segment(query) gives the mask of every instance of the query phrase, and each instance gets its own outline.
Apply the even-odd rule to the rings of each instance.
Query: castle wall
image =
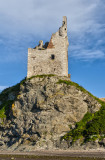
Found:
[[[34,75],[50,74],[54,74],[60,76],[68,76],[68,44],[67,31],[67,27],[64,25],[68,24],[66,22],[59,30],[59,31],[54,34],[53,34],[47,47],[48,48],[43,48],[43,45],[41,40],[40,42],[40,46],[33,49],[29,48],[28,51],[28,71],[27,76],[28,78]]]

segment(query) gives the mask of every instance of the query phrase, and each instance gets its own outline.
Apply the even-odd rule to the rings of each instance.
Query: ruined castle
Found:
[[[60,76],[67,76],[68,78],[68,48],[69,42],[68,44],[67,27],[67,17],[65,16],[64,15],[62,25],[56,33],[52,34],[50,41],[51,42],[45,42],[47,43],[43,44],[43,40],[39,41],[39,45],[34,48],[35,49],[29,48],[28,51],[28,67],[27,78],[28,78],[35,75],[50,74],[54,74]]]

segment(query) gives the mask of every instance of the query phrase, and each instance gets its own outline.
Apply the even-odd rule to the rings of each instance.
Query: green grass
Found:
[[[14,101],[12,100],[8,100],[8,95],[11,93],[13,93],[15,97],[15,100],[20,90],[20,83],[19,83],[14,86],[7,88],[0,93],[0,100],[2,103],[0,106],[0,118],[2,119],[7,118],[5,119],[9,118],[9,114],[11,110],[11,107]]]
[[[29,78],[27,78],[27,80],[31,80],[31,79],[39,77],[40,78],[49,77],[56,76],[53,74],[47,74],[49,75],[44,74],[42,75],[36,75]]]
[[[6,118],[5,109],[5,107],[3,107],[0,111],[0,118],[2,119]]]
[[[48,75],[39,75],[33,76],[27,79],[26,77],[19,83],[14,86],[7,88],[0,93],[0,101],[2,101],[2,104],[0,106],[0,118],[2,119],[10,117],[9,116],[9,112],[10,114],[11,107],[13,103],[16,99],[18,94],[19,94],[20,88],[21,85],[25,85],[23,84],[27,81],[25,80],[30,80],[30,79],[39,77],[40,78],[47,77],[51,77],[56,75],[50,74]],[[14,93],[15,99],[14,101],[8,100],[8,96],[10,93]]]
[[[97,97],[94,96],[89,92],[81,86],[78,84],[74,82],[66,80],[61,80],[61,79],[57,82],[58,84],[65,83],[63,84],[74,86],[79,90],[85,93],[87,93],[91,96],[95,98]]]
[[[61,80],[61,79],[57,82],[58,84],[65,83],[63,84],[74,86],[79,90],[85,93],[86,93],[92,97],[96,100],[102,105],[104,105],[105,103],[105,102],[104,102],[95,96],[93,95],[88,91],[78,84],[74,82],[66,80]]]
[[[68,141],[68,140],[72,140],[72,143],[74,143],[74,142],[82,137],[84,139],[84,143],[88,141],[95,141],[96,139],[103,140],[101,139],[105,138],[105,104],[104,104],[99,111],[95,112],[94,114],[88,113],[86,113],[83,119],[79,122],[77,122],[74,129],[70,130],[70,132],[65,135],[65,136],[61,138],[64,139]]]
[[[29,78],[25,77],[25,79],[23,79],[20,83],[20,85],[24,85],[24,83],[28,80],[30,80],[34,78],[42,78],[56,76],[52,74],[47,75],[43,74],[44,75],[36,75]]]
[[[0,95],[0,100],[3,101],[7,100],[9,93],[14,92],[16,95],[17,93],[20,89],[20,83],[18,83],[18,84],[12,87],[10,87],[2,91]]]
[[[71,130],[66,135],[61,138],[64,139],[68,141],[71,140],[73,144],[76,140],[77,140],[81,138],[82,137],[84,141],[84,143],[88,141],[95,141],[97,139],[103,140],[101,139],[105,138],[105,106],[102,106],[101,109],[93,114],[91,113],[86,113],[82,120],[81,121],[76,123],[75,126],[75,128]]]
[[[65,135],[60,139],[64,139],[68,141],[70,140],[73,143],[77,140],[82,138],[84,141],[84,142],[91,141],[95,141],[97,139],[101,139],[105,138],[105,102],[102,101],[98,98],[94,96],[89,92],[86,90],[81,86],[80,87],[77,83],[70,81],[64,80],[60,80],[59,79],[58,84],[65,83],[63,84],[74,86],[79,90],[87,94],[96,100],[101,104],[101,106],[100,110],[94,113],[95,114],[90,113],[86,113],[82,120],[81,121],[76,123],[75,126],[75,128],[70,130],[70,132]]]
[[[24,78],[21,82],[11,87],[4,89],[0,94],[0,101],[4,102],[7,101],[8,97],[8,96],[10,93],[14,93],[15,98],[18,94],[20,90],[20,85],[23,85],[26,80],[26,78]]]
[[[90,141],[95,141],[96,139],[100,139],[100,140],[104,138],[105,136],[105,102],[102,101],[83,88],[84,87],[80,86],[76,83],[71,81],[63,80],[60,79],[57,83],[59,84],[64,83],[64,84],[74,86],[79,90],[87,94],[92,97],[100,103],[102,107],[101,106],[100,110],[93,114],[91,113],[86,113],[86,114],[80,122],[76,123],[75,128],[73,129],[63,137],[61,138],[68,141],[72,139],[72,143],[79,139],[83,139],[85,141],[83,142]],[[27,79],[25,77],[25,79],[21,81],[21,82],[14,86],[6,89],[0,94],[0,101],[2,101],[2,104],[0,106],[0,117],[1,119],[6,118],[8,118],[11,108],[12,105],[14,101],[12,101],[8,100],[8,96],[11,92],[15,93],[15,96],[16,98],[19,93],[20,89],[20,85],[23,85]],[[49,76],[50,77],[56,75],[38,75],[34,76],[30,77],[32,78],[28,78],[29,81],[31,79],[37,77],[41,78]]]
[[[1,106],[0,104],[0,117],[1,119],[8,118],[9,118],[9,114],[11,109],[11,107],[13,103],[13,101],[11,100],[7,100],[9,101],[5,101]]]

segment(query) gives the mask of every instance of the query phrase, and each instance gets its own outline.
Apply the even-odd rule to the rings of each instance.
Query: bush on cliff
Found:
[[[73,143],[77,140],[81,138],[82,136],[84,140],[84,142],[91,141],[95,141],[97,139],[101,139],[105,138],[105,102],[102,101],[98,98],[94,96],[89,92],[82,87],[78,85],[78,84],[71,81],[61,80],[60,79],[58,83],[63,83],[67,85],[72,85],[76,87],[78,89],[86,93],[87,93],[101,104],[101,106],[100,110],[94,113],[95,114],[90,113],[86,113],[82,120],[81,121],[76,123],[75,126],[75,128],[70,130],[70,132],[66,134],[66,135],[61,138],[64,139],[68,141],[70,140]]]

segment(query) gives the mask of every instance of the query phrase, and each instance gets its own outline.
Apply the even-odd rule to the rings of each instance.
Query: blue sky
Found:
[[[62,24],[62,17],[67,15],[68,23],[69,51],[69,72],[71,75],[71,80],[78,83],[89,91],[93,94],[98,97],[105,97],[105,0],[58,0],[48,1],[50,0],[0,0],[0,91],[7,87],[14,85],[22,80],[27,74],[27,54],[28,48],[33,48],[38,44],[39,40],[43,40],[45,42],[50,40],[51,34],[57,31]]]

